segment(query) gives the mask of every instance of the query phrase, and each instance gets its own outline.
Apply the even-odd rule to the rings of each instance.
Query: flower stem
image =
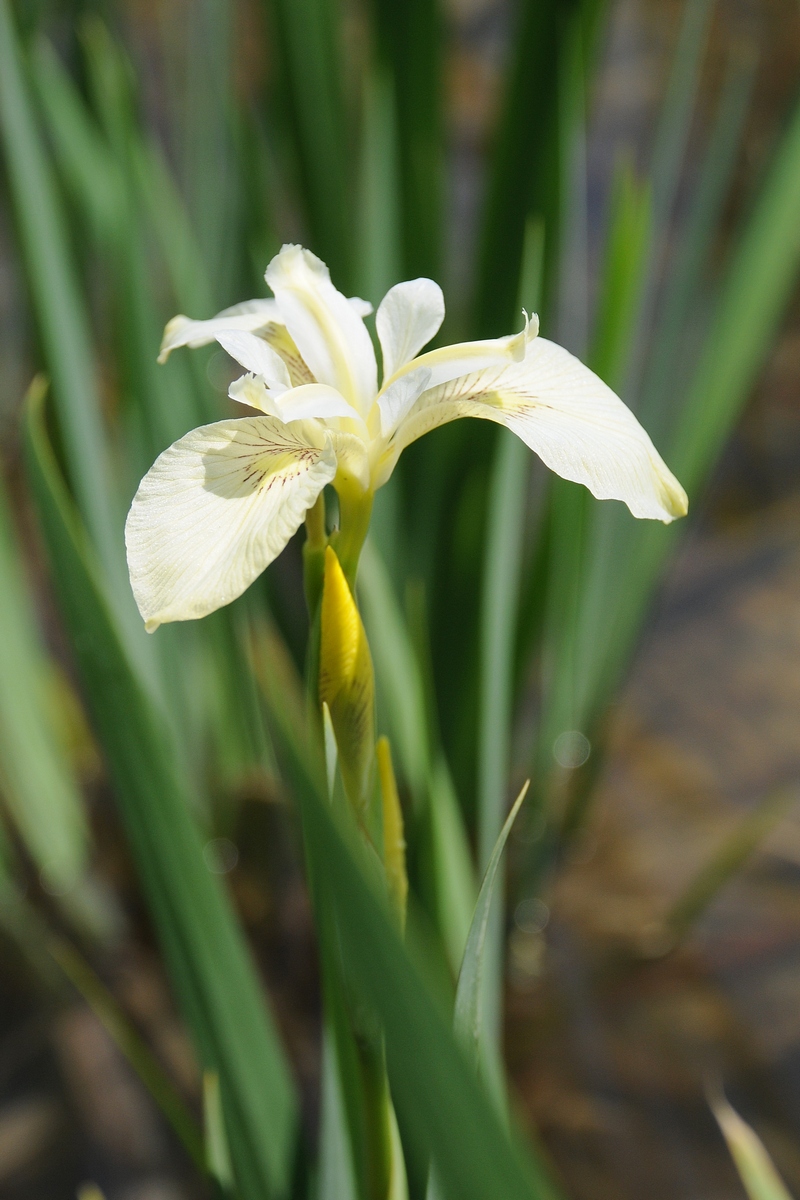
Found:
[[[321,492],[313,506],[307,510],[305,519],[306,531],[306,540],[303,546],[304,576],[304,590],[310,618],[313,624],[321,599],[324,570],[324,557],[328,539],[326,528],[326,509],[324,492]]]
[[[349,585],[354,594],[360,554],[368,531],[372,509],[374,493],[370,489],[365,489],[349,475],[340,471],[334,482],[339,501],[339,529],[332,534],[330,541],[335,550]]]

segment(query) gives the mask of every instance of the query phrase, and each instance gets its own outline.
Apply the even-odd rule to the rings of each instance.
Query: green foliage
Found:
[[[218,880],[207,869],[186,796],[161,727],[160,719],[132,670],[100,588],[90,552],[57,470],[44,425],[42,389],[29,400],[26,428],[26,446],[29,477],[64,616],[71,638],[95,730],[104,750],[122,816],[174,984],[204,1068],[218,1071],[238,1188],[244,1198],[286,1194],[295,1132],[295,1097],[288,1070],[228,900]]]

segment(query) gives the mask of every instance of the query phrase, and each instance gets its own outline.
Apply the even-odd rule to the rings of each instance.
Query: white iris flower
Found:
[[[231,385],[230,396],[256,412],[201,427],[181,438],[159,457],[138,488],[125,526],[128,560],[134,596],[149,631],[164,622],[200,618],[238,597],[281,552],[327,484],[333,484],[344,503],[360,497],[368,504],[374,491],[388,480],[403,449],[428,431],[462,416],[489,419],[514,431],[557,475],[586,485],[596,497],[623,500],[635,516],[668,522],[688,511],[686,495],[631,412],[605,384],[566,350],[540,337],[535,316],[517,336],[458,344],[421,354],[445,317],[443,296],[438,284],[424,278],[398,284],[385,295],[375,317],[383,364],[381,388],[372,341],[363,320],[372,308],[362,300],[345,298],[332,284],[326,265],[302,246],[286,245],[270,263],[265,278],[275,298],[246,302],[203,322],[176,316],[166,327],[160,362],[175,348],[217,342],[247,371]]]

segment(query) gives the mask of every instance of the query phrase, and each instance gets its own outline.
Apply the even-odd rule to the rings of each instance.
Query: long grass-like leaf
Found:
[[[454,1017],[454,1030],[478,1065],[482,1066],[485,1079],[502,1113],[505,1109],[505,1089],[501,1076],[496,1073],[496,1046],[492,1043],[487,1044],[486,1023],[482,1013],[483,999],[486,991],[483,980],[487,967],[486,956],[490,918],[501,859],[512,827],[529,787],[530,781],[526,781],[505,821],[488,862],[470,927],[458,981]]]
[[[384,898],[375,889],[350,832],[339,821],[324,795],[309,787],[302,794],[304,826],[318,912],[335,912],[338,916],[338,935],[353,981],[375,1007],[383,1024],[392,1094],[403,1128],[410,1130],[417,1146],[426,1146],[434,1156],[443,1193],[454,1200],[483,1200],[490,1195],[502,1195],[507,1200],[555,1197],[556,1190],[543,1168],[509,1142],[497,1115],[454,1038],[445,1017],[430,996],[416,963],[404,946]]]
[[[694,110],[704,52],[706,47],[713,0],[686,0],[671,72],[657,130],[650,172],[652,195],[652,235],[649,248],[649,259],[638,315],[638,323],[627,380],[627,393],[638,401],[647,349],[658,298],[658,288]]]
[[[218,1070],[238,1185],[244,1197],[280,1196],[287,1192],[295,1124],[295,1098],[289,1072],[230,906],[217,877],[210,874],[203,859],[199,838],[166,745],[160,721],[138,683],[101,595],[89,552],[63,486],[44,430],[41,389],[29,402],[26,426],[27,467],[63,613],[71,638],[94,726],[105,754],[132,849],[175,986],[204,1068]]]
[[[379,35],[380,57],[393,80],[397,135],[398,192],[401,199],[402,279],[423,276],[438,278],[441,266],[441,228],[444,175],[442,129],[442,38],[443,16],[439,0],[407,0],[402,5],[389,0],[374,0]]]
[[[57,893],[66,894],[79,883],[87,865],[89,833],[78,786],[56,738],[49,713],[46,680],[47,663],[33,622],[16,540],[13,536],[4,489],[0,480],[0,776],[4,802],[46,885]]]
[[[437,923],[454,976],[458,971],[469,926],[469,917],[475,897],[475,882],[468,840],[449,770],[441,752],[433,749],[425,684],[419,662],[387,571],[374,544],[368,542],[362,557],[358,586],[375,665],[379,699],[379,719],[383,711],[402,772],[411,789],[416,821],[422,822],[430,850],[433,900]]]
[[[20,49],[7,0],[0,0],[0,123],[11,192],[26,267],[46,360],[51,375],[71,485],[82,515],[116,595],[124,597],[128,612],[134,609],[125,577],[121,538],[121,511],[107,452],[89,328],[54,182],[37,125]]]
[[[351,146],[347,123],[339,5],[327,0],[271,0],[279,36],[283,92],[290,113],[301,186],[301,203],[307,218],[309,247],[327,262],[337,286],[348,292],[352,289],[354,270],[351,173]]]
[[[721,1093],[717,1096],[712,1096],[710,1103],[746,1191],[750,1200],[793,1200],[779,1175],[763,1143],[753,1129],[739,1115]]]

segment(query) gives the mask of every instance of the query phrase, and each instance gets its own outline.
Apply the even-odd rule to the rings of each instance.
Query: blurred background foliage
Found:
[[[513,796],[528,775],[533,785],[511,839],[507,918],[498,897],[490,917],[483,988],[487,1079],[503,1094],[503,1042],[518,1124],[537,1131],[566,1195],[688,1197],[731,1194],[738,1185],[704,1098],[708,1078],[732,1083],[797,1193],[800,1079],[798,867],[798,451],[796,279],[800,262],[800,13],[788,0],[517,0],[352,0],[273,0],[58,3],[0,0],[0,431],[0,887],[3,930],[0,1063],[0,1195],[66,1198],[91,1177],[113,1198],[205,1195],[196,1166],[215,1144],[218,1187],[230,1154],[242,1196],[327,1194],[334,1105],[319,1032],[319,980],[297,815],[317,787],[304,727],[305,612],[299,538],[243,599],[200,623],[144,634],[126,580],[121,522],[139,479],[162,448],[191,427],[226,415],[233,365],[217,347],[155,363],[163,323],[177,311],[198,318],[264,290],[263,269],[284,240],[300,240],[325,259],[339,288],[377,302],[392,283],[424,273],[443,283],[448,309],[443,340],[514,332],[523,306],[624,396],[689,492],[696,515],[677,527],[657,528],[546,474],[517,440],[476,421],[445,427],[409,450],[379,500],[358,587],[377,672],[379,729],[391,737],[406,819],[412,891],[409,934],[431,991],[450,1005],[479,885]],[[385,997],[360,967],[398,1055],[413,1056],[411,1033],[436,1028],[422,988]],[[459,1090],[458,1063],[445,1048],[408,1083],[399,1069],[392,1086]],[[424,1162],[409,1106],[398,1110],[414,1196],[425,1195]],[[323,821],[309,837],[347,875],[345,854]],[[22,400],[37,369],[50,379],[34,385],[23,439]],[[220,1094],[230,1146],[214,1136]],[[119,1056],[131,1060],[162,1117]]]

